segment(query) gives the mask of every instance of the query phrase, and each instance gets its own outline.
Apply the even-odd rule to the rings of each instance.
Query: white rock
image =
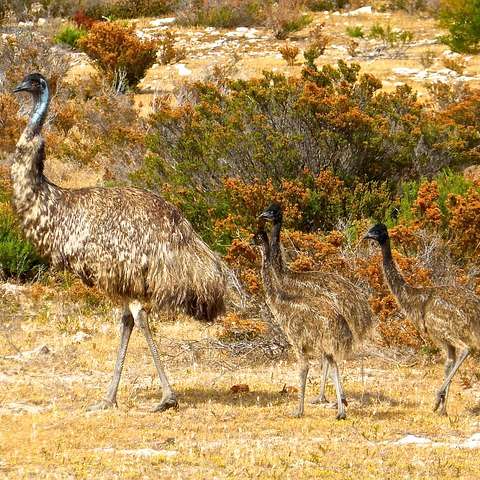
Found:
[[[28,22],[19,22],[18,25],[20,27],[33,27],[34,25],[35,24],[31,21],[26,21]]]
[[[73,335],[72,340],[77,343],[80,343],[85,341],[91,338],[91,335],[83,331],[79,331]]]
[[[4,294],[17,295],[25,290],[25,287],[21,285],[14,284],[9,282],[5,282],[5,283],[0,284],[0,289]],[[12,35],[4,34],[5,36],[2,35],[2,38],[5,39],[12,37]]]
[[[447,68],[444,68],[437,71],[437,74],[442,75],[450,76],[452,77],[456,77],[460,75],[455,71]]]
[[[43,344],[30,351],[20,352],[14,355],[6,356],[5,358],[17,360],[21,361],[25,361],[41,355],[46,355],[51,353],[50,348],[45,344]]]
[[[176,68],[179,75],[182,76],[187,76],[191,75],[192,71],[185,66],[185,64],[176,64],[175,67]]]
[[[157,450],[149,448],[138,449],[136,450],[130,449],[120,450],[116,450],[112,447],[107,447],[103,448],[97,448],[92,451],[103,453],[118,453],[126,455],[130,455],[140,457],[148,457],[161,456],[169,458],[177,455],[178,453],[177,451],[169,450]]]
[[[429,439],[424,437],[418,437],[414,435],[408,435],[393,443],[399,445],[416,444],[423,445],[427,444],[431,444],[433,442]]]
[[[402,76],[411,76],[417,74],[419,71],[420,70],[415,68],[401,67],[397,67],[392,69],[392,71],[396,74]]]
[[[247,27],[237,27],[236,30],[237,32],[241,32],[243,33],[248,31],[250,29]]]
[[[372,14],[372,7],[370,6],[363,6],[365,7],[361,7],[355,10],[350,11],[343,14],[345,16],[356,16],[364,14]]]
[[[18,414],[25,413],[36,414],[45,411],[45,407],[42,407],[37,405],[33,405],[25,403],[9,403],[0,407],[0,415],[9,415],[13,413]]]
[[[480,433],[475,433],[461,445],[464,448],[480,448]]]
[[[167,24],[171,24],[175,22],[177,18],[173,17],[169,17],[167,18],[163,18],[154,20],[150,22],[150,25],[154,27],[162,26],[163,25]]]
[[[422,80],[426,79],[429,75],[429,71],[428,73],[426,70],[422,70],[418,72],[414,77],[415,80]]]
[[[38,18],[37,23],[40,26],[42,26],[46,24],[47,22],[48,21],[44,18]]]

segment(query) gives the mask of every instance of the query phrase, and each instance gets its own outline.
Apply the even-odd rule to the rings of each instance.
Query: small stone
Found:
[[[173,17],[169,17],[167,18],[163,18],[154,20],[150,22],[150,25],[154,27],[162,26],[166,24],[171,24],[175,22],[177,18]]]
[[[73,341],[77,343],[80,343],[87,340],[91,338],[91,335],[87,333],[82,331],[78,331],[72,338]]]

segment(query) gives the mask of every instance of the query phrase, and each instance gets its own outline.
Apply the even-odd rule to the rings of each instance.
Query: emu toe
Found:
[[[434,405],[433,412],[436,412],[438,409],[438,414],[441,415],[446,415],[446,395],[444,391],[440,390],[437,394],[436,396],[436,400]]]
[[[326,395],[320,395],[310,400],[310,404],[319,405],[323,405],[328,406],[330,403],[325,396]]]
[[[345,420],[346,418],[346,413],[344,412],[339,412],[336,417],[337,420]]]
[[[107,410],[113,408],[117,408],[117,404],[116,401],[112,401],[105,399],[104,399],[99,402],[88,407],[86,411],[98,411]]]
[[[175,395],[171,395],[167,397],[162,399],[159,405],[158,405],[154,408],[153,412],[161,412],[165,411],[169,409],[173,409],[177,410],[179,405]]]

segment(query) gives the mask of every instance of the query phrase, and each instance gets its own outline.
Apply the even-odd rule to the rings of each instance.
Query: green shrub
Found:
[[[371,28],[369,33],[369,37],[375,39],[381,40],[385,47],[392,48],[404,48],[407,44],[413,40],[414,35],[411,31],[396,29],[392,28],[390,24],[384,27],[380,24],[374,24]]]
[[[473,163],[477,160],[478,118],[470,114],[480,109],[471,107],[471,103],[463,105],[465,114],[458,104],[443,111],[434,113],[419,103],[409,87],[403,86],[392,92],[378,91],[381,83],[371,75],[359,75],[359,66],[340,61],[337,68],[327,65],[320,69],[305,67],[302,78],[290,78],[274,73],[265,73],[262,79],[227,81],[220,85],[200,82],[190,85],[187,97],[192,100],[177,107],[166,103],[150,118],[150,133],[147,145],[151,153],[134,176],[135,181],[162,192],[181,207],[209,241],[218,241],[211,222],[222,212],[228,212],[231,201],[224,185],[224,178],[237,178],[248,184],[254,182],[271,182],[273,187],[298,179],[315,191],[312,179],[328,168],[354,192],[341,196],[338,205],[331,210],[328,195],[321,202],[313,195],[309,196],[313,203],[304,205],[305,211],[306,225],[330,227],[340,218],[347,217],[346,205],[355,219],[365,216],[378,220],[387,218],[398,207],[393,200],[400,181],[425,175],[431,176],[445,167]],[[225,236],[220,243],[229,241]]]
[[[276,39],[286,39],[290,34],[295,32],[301,30],[307,26],[312,22],[312,18],[308,15],[300,15],[295,18],[289,19],[283,22],[280,22],[275,32]]]
[[[440,16],[441,25],[449,30],[449,35],[442,37],[442,41],[448,45],[452,50],[458,52],[475,53],[479,51],[480,47],[480,0],[445,0],[441,3]]]
[[[346,28],[346,32],[348,36],[355,38],[362,38],[364,37],[364,33],[363,28],[360,24],[355,26],[347,26]]]
[[[259,0],[242,0],[231,2],[225,0],[221,1],[212,1],[194,0],[188,3],[178,16],[178,23],[183,25],[198,26],[210,26],[220,28],[232,28],[240,26],[250,26],[263,24],[265,20],[265,12]]]
[[[85,29],[67,25],[67,26],[63,27],[54,38],[54,40],[56,43],[69,45],[70,47],[75,48],[77,45],[78,40],[85,36],[88,33]]]
[[[4,204],[0,210],[0,276],[3,278],[13,278],[19,280],[27,280],[35,278],[39,274],[46,269],[46,264],[38,255],[35,251],[32,245],[23,238],[19,231],[13,214],[9,207]]]
[[[348,0],[307,0],[306,6],[309,10],[316,11],[321,11],[336,10],[344,8],[348,4]]]
[[[112,19],[124,19],[156,16],[160,16],[171,11],[174,5],[175,1],[165,0],[109,0],[94,2],[84,8],[87,16],[97,19],[104,17]]]

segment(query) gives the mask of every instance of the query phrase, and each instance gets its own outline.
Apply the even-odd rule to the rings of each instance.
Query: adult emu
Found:
[[[52,264],[78,274],[88,286],[94,285],[122,304],[120,343],[111,384],[104,400],[90,409],[102,409],[116,406],[116,396],[129,340],[134,325],[138,326],[145,336],[161,382],[162,398],[155,411],[163,411],[178,405],[176,396],[169,383],[148,325],[148,317],[144,306],[147,302],[162,308],[181,310],[200,320],[211,321],[224,310],[225,278],[221,264],[214,254],[197,235],[190,224],[175,207],[159,196],[140,189],[128,188],[99,188],[63,189],[50,182],[44,175],[45,146],[41,131],[48,110],[50,95],[47,81],[41,74],[28,74],[14,92],[29,92],[33,98],[33,108],[27,125],[17,144],[11,169],[13,188],[13,203],[25,235]]]
[[[323,271],[297,272],[291,270],[286,266],[283,258],[280,239],[283,221],[283,214],[281,206],[277,203],[272,203],[259,217],[272,223],[270,239],[271,262],[274,273],[284,283],[286,288],[291,289],[297,288],[304,291],[309,288],[311,295],[319,295],[335,308],[348,324],[357,345],[364,341],[374,325],[374,316],[369,305],[367,296],[356,286],[346,278],[340,275]],[[325,385],[328,374],[328,362],[323,361],[322,376],[319,396],[314,398],[311,403],[328,403],[325,394]]]
[[[304,412],[305,387],[309,369],[309,363],[311,359],[322,357],[327,361],[331,370],[337,396],[337,419],[346,419],[344,395],[337,362],[351,353],[353,342],[353,335],[348,324],[335,308],[320,295],[316,294],[307,288],[290,288],[276,273],[273,267],[273,259],[271,255],[270,243],[265,228],[265,220],[260,218],[257,232],[253,240],[261,247],[262,259],[262,266],[261,270],[267,305],[270,309],[275,319],[284,331],[296,354],[299,366],[299,387],[298,406],[293,415],[298,417],[302,416]]]
[[[438,345],[446,350],[445,376],[444,381],[437,393],[434,408],[440,415],[446,415],[446,407],[450,383],[456,372],[468,355],[471,348],[480,348],[480,299],[475,295],[464,288],[444,286],[426,287],[413,287],[407,284],[395,265],[392,255],[388,231],[385,225],[377,224],[370,229],[364,238],[375,240],[381,247],[383,258],[383,269],[386,282],[390,290],[395,297],[399,306],[414,323],[421,333],[429,337]],[[459,356],[456,354],[461,351]]]

